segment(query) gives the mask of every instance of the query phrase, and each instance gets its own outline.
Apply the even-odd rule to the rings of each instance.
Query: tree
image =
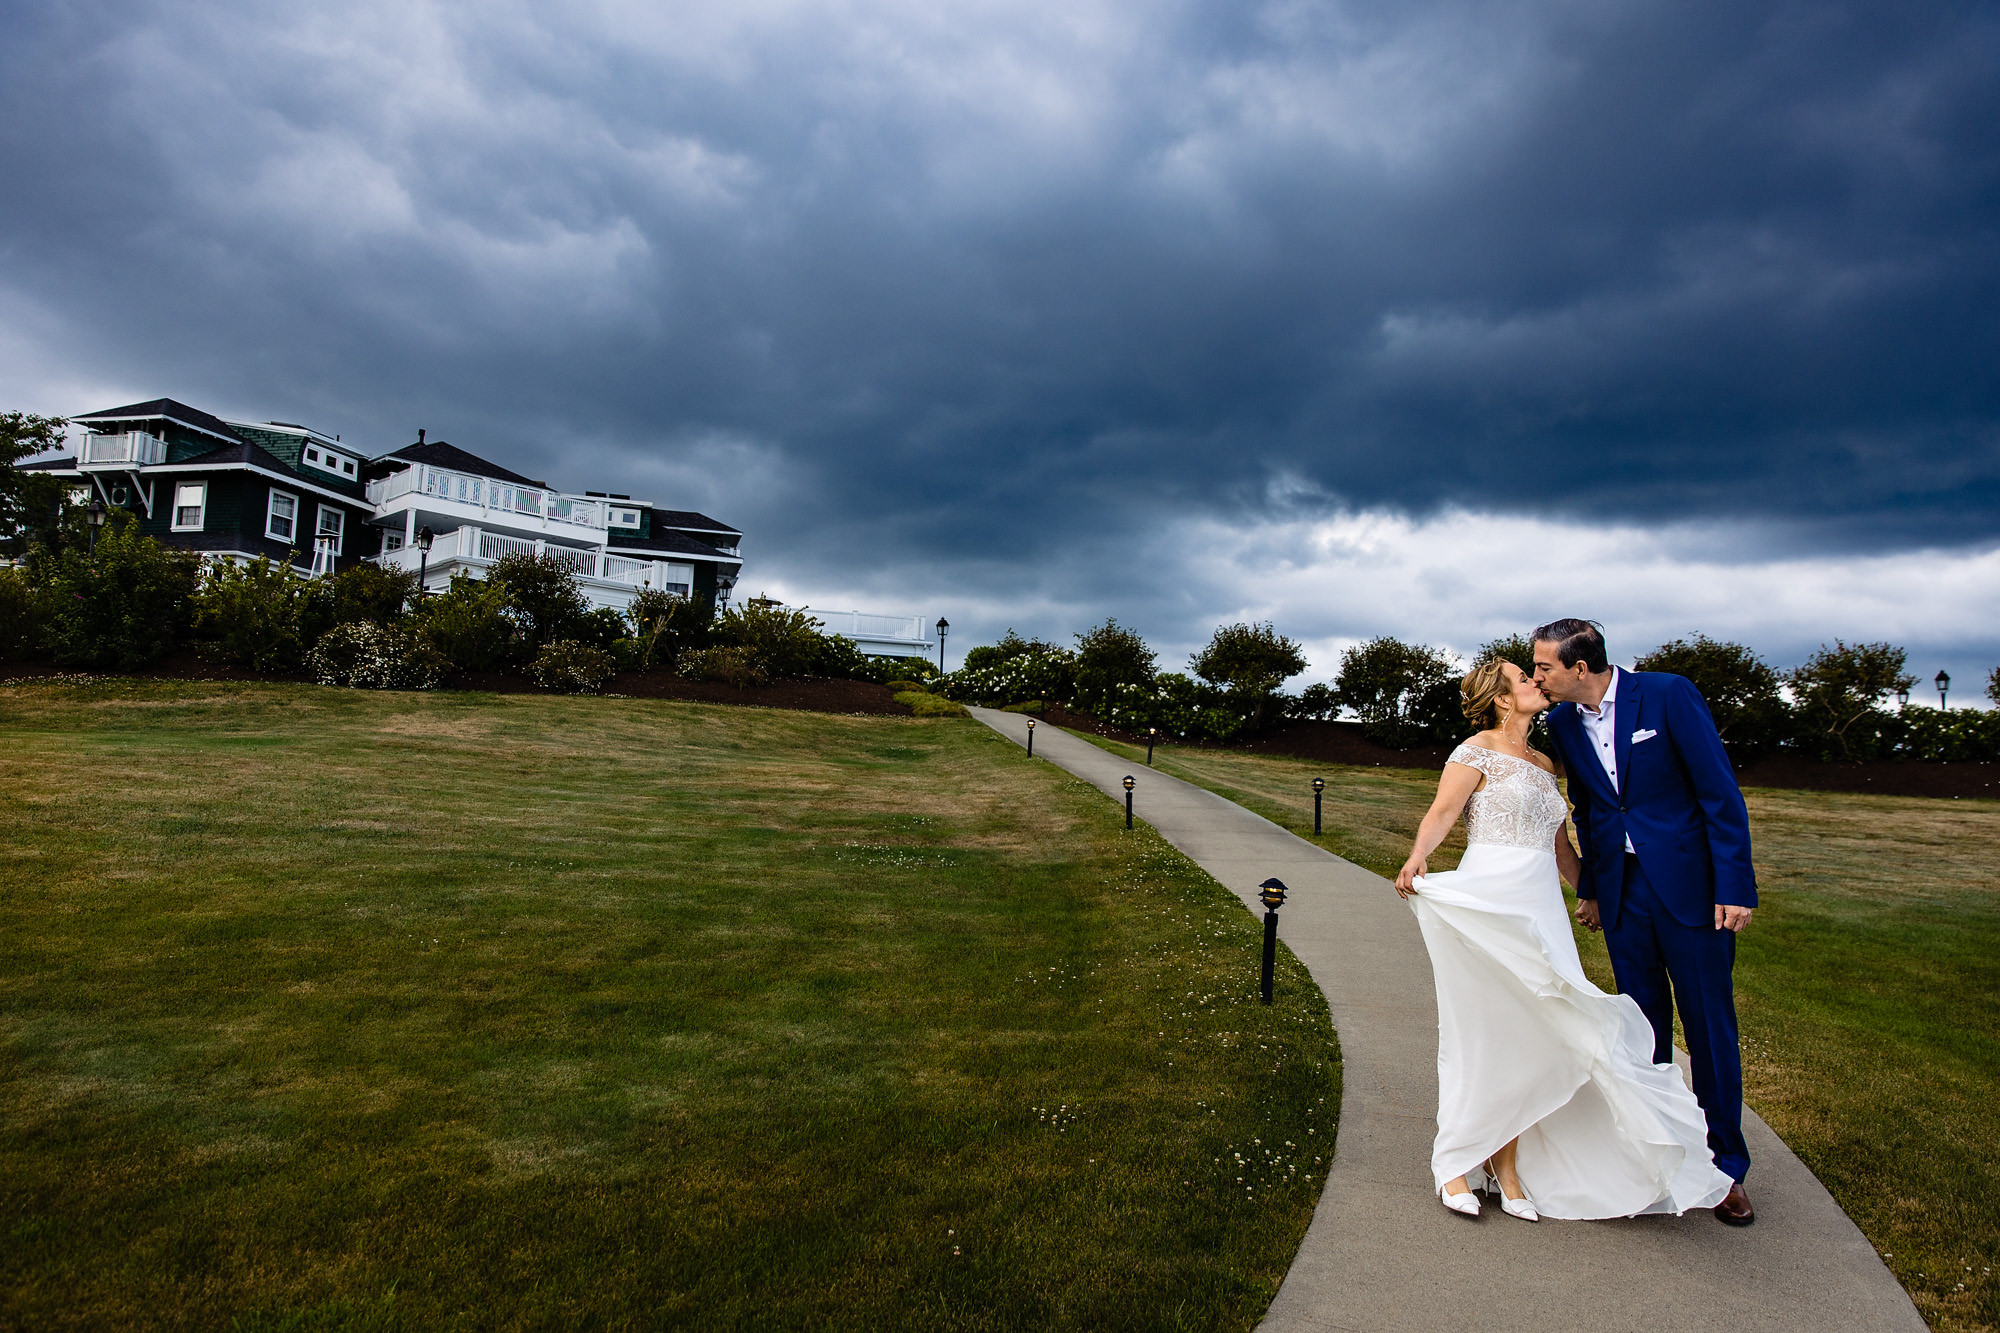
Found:
[[[1360,717],[1365,735],[1379,744],[1403,750],[1428,741],[1445,742],[1459,738],[1466,730],[1458,705],[1458,670],[1449,652],[1426,645],[1410,645],[1390,637],[1377,637],[1345,651],[1335,681],[1335,699]]]
[[[715,618],[712,600],[705,595],[686,597],[647,585],[639,590],[627,607],[626,616],[632,628],[633,638],[639,646],[636,661],[639,671],[651,670],[656,663],[672,668],[684,653],[708,647],[710,630]]]
[[[69,421],[60,417],[46,417],[15,411],[0,412],[0,540],[9,555],[23,555],[34,540],[53,548],[56,542],[65,487],[61,479],[43,474],[20,471],[19,462],[61,444]]]
[[[322,590],[315,580],[302,579],[287,562],[274,562],[263,556],[240,565],[225,560],[209,567],[206,578],[191,602],[193,634],[206,641],[203,652],[261,673],[295,670],[302,664],[312,640],[312,602]]]
[[[1477,650],[1471,665],[1476,667],[1491,661],[1502,660],[1511,662],[1527,674],[1533,675],[1535,668],[1532,641],[1525,635],[1517,633],[1487,642]]]
[[[1157,656],[1138,633],[1110,618],[1078,636],[1074,664],[1075,695],[1081,707],[1092,712],[1103,712],[1125,687],[1142,687],[1150,684],[1155,677]]]
[[[1228,690],[1236,710],[1246,717],[1252,730],[1262,727],[1270,702],[1284,681],[1305,670],[1308,664],[1299,644],[1276,632],[1271,623],[1238,623],[1217,628],[1208,645],[1189,660],[1194,674],[1211,684]]]
[[[1878,727],[1866,724],[1887,721],[1880,706],[1891,693],[1912,687],[1915,678],[1905,671],[1906,650],[1887,643],[1848,645],[1838,639],[1832,648],[1823,646],[1802,665],[1791,670],[1785,678],[1793,693],[1796,714],[1806,734],[1825,753],[1836,752],[1844,758],[1863,758],[1873,750]]]
[[[1786,733],[1788,711],[1780,694],[1781,676],[1745,645],[1711,639],[1697,632],[1691,640],[1676,639],[1635,660],[1636,670],[1680,675],[1692,682],[1705,700],[1720,735],[1727,744],[1738,747],[1778,743]]]
[[[341,572],[331,580],[331,622],[336,625],[365,621],[384,627],[394,626],[403,619],[407,606],[417,596],[417,576],[415,572],[394,569],[363,561]]]
[[[1986,689],[1986,694],[1989,700],[2000,704],[2000,666],[1996,666],[1987,678]]]

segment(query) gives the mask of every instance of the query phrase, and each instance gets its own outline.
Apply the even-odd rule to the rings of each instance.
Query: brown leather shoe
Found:
[[[1729,1226],[1744,1227],[1751,1225],[1755,1219],[1755,1214],[1742,1183],[1736,1182],[1723,1201],[1714,1208],[1714,1214],[1721,1221]]]

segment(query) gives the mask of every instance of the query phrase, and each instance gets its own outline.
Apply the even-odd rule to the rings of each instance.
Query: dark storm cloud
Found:
[[[656,486],[728,510],[779,563],[948,561],[969,582],[1000,590],[1058,552],[1100,590],[1147,583],[1106,553],[1173,516],[1266,513],[1274,494],[1429,512],[1443,505],[1605,520],[1776,520],[1827,549],[1992,539],[2000,524],[2000,22],[1989,5],[1094,3],[1046,4],[417,5],[88,4],[8,9],[0,48],[0,294],[42,364],[94,383],[315,423],[388,449],[419,426],[568,485]]]

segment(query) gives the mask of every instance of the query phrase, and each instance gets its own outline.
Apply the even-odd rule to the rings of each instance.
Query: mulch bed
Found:
[[[748,690],[654,674],[621,674],[607,689],[608,694],[642,698],[680,699],[713,703],[847,714],[911,715],[908,707],[894,701],[892,692],[884,686],[868,682],[817,678],[776,682],[765,687]],[[127,673],[132,679],[307,682],[303,674],[262,674],[226,664],[212,662],[191,650],[173,652],[143,671]],[[528,678],[511,673],[466,673],[447,680],[445,689],[508,693],[542,693]],[[34,679],[71,673],[42,662],[0,664],[0,681]]]

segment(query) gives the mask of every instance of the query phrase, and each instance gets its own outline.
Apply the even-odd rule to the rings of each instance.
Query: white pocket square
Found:
[[[1640,729],[1633,733],[1631,739],[1634,744],[1654,738],[1658,733],[1651,729]]]

